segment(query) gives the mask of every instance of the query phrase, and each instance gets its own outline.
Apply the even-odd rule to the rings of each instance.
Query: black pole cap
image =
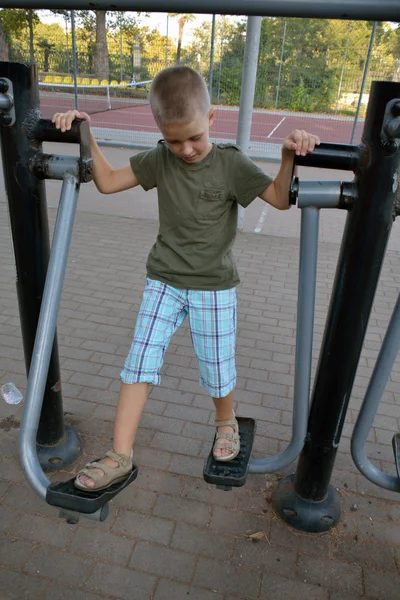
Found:
[[[0,78],[0,93],[5,93],[7,92],[9,88],[9,84],[7,80],[4,78]]]

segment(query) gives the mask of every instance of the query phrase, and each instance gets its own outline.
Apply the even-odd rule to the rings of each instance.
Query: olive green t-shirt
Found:
[[[130,159],[132,170],[145,191],[157,187],[159,211],[159,232],[155,243],[150,252],[147,263],[147,276],[180,289],[219,290],[232,288],[240,282],[232,250],[236,234],[238,205],[246,207],[273,181],[236,146],[231,144],[215,144],[209,154],[199,163],[189,164],[176,157],[162,140],[154,149],[137,154]]]

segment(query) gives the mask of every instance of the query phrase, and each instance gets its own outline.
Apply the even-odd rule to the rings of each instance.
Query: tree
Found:
[[[35,16],[37,17],[33,9],[28,9],[27,14],[28,23],[29,31],[29,58],[31,63],[35,62],[34,43],[34,22]]]
[[[8,61],[9,58],[8,53],[8,46],[5,35],[2,23],[1,14],[0,15],[0,60],[3,61]]]
[[[196,17],[192,14],[184,13],[186,14],[178,13],[169,13],[170,17],[178,18],[179,29],[178,38],[177,51],[176,60],[176,64],[180,64],[181,60],[181,52],[182,42],[184,27],[185,23],[193,20]]]
[[[141,17],[147,15],[144,13],[137,13],[119,12],[117,13],[109,13],[107,20],[107,27],[110,71],[112,79],[131,80],[133,71],[140,78],[142,50],[138,52],[138,48],[146,45],[145,38],[149,28],[141,26],[142,21]],[[139,65],[135,64],[139,61]]]
[[[31,11],[30,15],[23,9],[0,9],[0,17],[4,33],[5,39],[8,44],[10,57],[13,58],[13,52],[15,47],[20,47],[25,33],[27,22],[31,21],[29,36],[29,59],[31,60],[34,55],[33,43],[34,37],[33,31],[34,29],[34,25],[39,22],[39,18],[35,11]],[[20,52],[16,55],[21,59]]]
[[[107,38],[106,19],[106,11],[96,11],[96,38],[95,61],[95,74],[100,80],[109,79],[109,59]]]
[[[43,71],[47,73],[48,71],[49,73],[49,60],[51,51],[55,49],[55,44],[50,43],[48,40],[42,40],[38,42],[38,45],[44,52]]]
[[[112,14],[105,11],[77,11],[77,17],[81,26],[77,32],[77,38],[86,43],[88,58],[86,69],[89,73],[93,70],[92,57],[94,52],[94,71],[98,80],[110,79],[110,68],[109,43],[115,35],[116,30],[119,30],[122,24],[123,33],[129,43],[129,35],[138,30],[138,17],[144,13],[137,13],[137,16],[131,16],[123,14],[122,18],[118,15]]]
[[[226,52],[230,52],[230,44],[233,35],[237,30],[237,25],[230,17],[224,16],[218,16],[216,22],[214,40],[214,58],[213,97],[215,97],[217,102],[220,102],[221,88],[221,78],[223,66],[226,65],[225,58]],[[200,61],[202,75],[208,82],[209,73],[211,46],[211,37],[212,27],[210,21],[204,21],[201,25],[194,30],[190,46],[185,57],[185,64],[195,65]],[[244,46],[242,42],[241,53],[238,58],[242,59]],[[240,41],[243,42],[240,33],[239,35]]]
[[[215,65],[215,70],[219,72],[218,92],[217,93],[218,102],[225,104],[238,106],[240,101],[241,86],[246,32],[246,21],[239,20],[235,23],[231,23],[225,27],[223,34],[223,39],[224,47],[221,53],[220,63]]]

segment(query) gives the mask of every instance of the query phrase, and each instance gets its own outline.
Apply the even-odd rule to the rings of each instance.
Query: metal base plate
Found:
[[[273,508],[281,518],[295,528],[305,532],[313,533],[326,532],[339,522],[341,513],[340,497],[333,487],[329,486],[327,497],[323,501],[317,502],[307,500],[297,495],[294,489],[294,473],[279,482],[273,493],[272,500]]]
[[[245,484],[248,472],[249,465],[256,429],[256,423],[254,419],[242,417],[236,417],[239,425],[240,441],[240,453],[235,459],[229,462],[223,462],[215,460],[211,451],[205,463],[203,474],[204,480],[208,483],[215,484],[219,489],[229,490],[233,487],[240,487]],[[214,437],[213,446],[215,441]]]
[[[94,513],[100,509],[115,496],[136,479],[138,473],[138,469],[135,465],[130,474],[124,481],[116,483],[104,490],[90,492],[86,492],[75,487],[74,482],[75,478],[63,482],[53,483],[48,487],[46,495],[46,500],[48,504],[71,511],[86,514]]]
[[[59,444],[52,446],[45,446],[37,444],[37,453],[39,462],[44,472],[53,472],[64,468],[74,463],[82,454],[82,447],[80,439],[74,429],[68,425],[65,425],[65,434],[64,438]]]

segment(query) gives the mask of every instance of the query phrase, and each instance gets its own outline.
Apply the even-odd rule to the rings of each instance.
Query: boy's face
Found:
[[[211,108],[209,115],[203,115],[198,113],[194,116],[193,120],[187,123],[175,122],[160,125],[160,129],[167,145],[171,152],[186,163],[193,163],[200,162],[210,152],[212,145],[209,141],[209,129],[214,119],[215,113],[215,109]]]

